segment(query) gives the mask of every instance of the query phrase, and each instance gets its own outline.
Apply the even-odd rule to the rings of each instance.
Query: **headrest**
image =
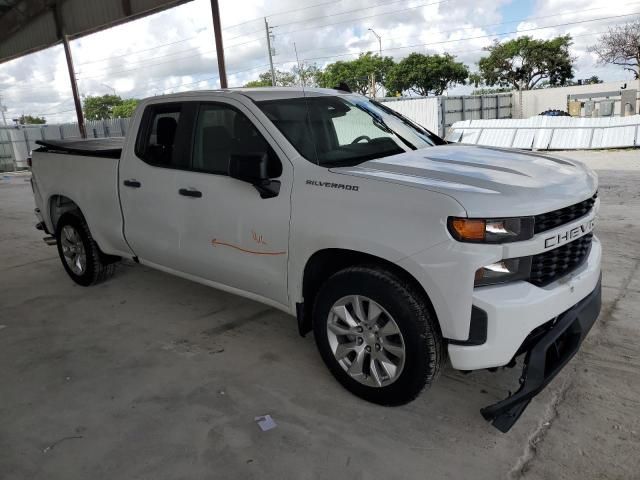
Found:
[[[157,144],[168,146],[173,145],[176,131],[177,127],[177,121],[172,117],[162,117],[158,119],[157,128]]]

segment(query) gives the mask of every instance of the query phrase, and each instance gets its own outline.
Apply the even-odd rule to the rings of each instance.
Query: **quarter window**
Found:
[[[176,105],[154,106],[147,113],[148,117],[146,134],[141,145],[141,150],[139,154],[144,160],[153,165],[175,168],[188,168],[188,157],[176,147],[177,134],[180,123],[182,108],[181,104]]]

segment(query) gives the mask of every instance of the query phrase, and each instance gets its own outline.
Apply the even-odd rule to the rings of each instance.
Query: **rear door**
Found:
[[[183,226],[179,211],[180,205],[175,173],[190,166],[191,137],[197,104],[192,102],[175,102],[146,106],[139,128],[134,153],[129,149],[125,161],[121,162],[119,175],[121,202],[123,212],[125,237],[132,250],[143,261],[178,270],[182,265],[180,258],[180,242]]]

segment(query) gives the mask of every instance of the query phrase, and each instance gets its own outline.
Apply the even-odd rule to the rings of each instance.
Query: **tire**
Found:
[[[55,235],[59,255],[64,268],[73,281],[82,286],[90,286],[101,282],[112,276],[115,270],[115,257],[108,256],[102,253],[91,234],[85,220],[80,216],[70,213],[65,213],[57,222]],[[84,253],[84,268],[79,268],[82,264],[82,258],[78,264],[69,257],[78,254],[81,258]],[[77,236],[68,237],[71,231],[76,232]],[[71,244],[75,250],[70,254],[69,249]]]
[[[337,380],[348,390],[357,396],[373,403],[390,406],[403,405],[413,400],[437,378],[443,357],[443,342],[435,319],[423,294],[395,274],[376,266],[358,266],[345,269],[333,275],[323,285],[317,295],[313,310],[314,335],[318,349],[326,365]],[[364,343],[371,351],[382,350],[386,357],[394,360],[384,365],[396,362],[396,377],[389,376],[381,382],[376,372],[382,370],[381,362],[373,362],[374,355],[369,353],[368,368],[366,353],[363,362],[363,375],[347,373],[356,363],[354,371],[359,371],[358,354],[355,350],[341,360],[337,359],[335,352],[342,348],[341,355],[355,344],[351,335],[336,335],[334,330],[344,328],[343,316],[334,313],[343,309],[340,304],[346,302],[345,310],[350,311],[349,300],[353,295],[362,300],[362,311],[366,310],[366,316],[376,316],[378,310],[382,309],[374,326],[376,338],[372,339],[370,325],[364,328]],[[388,327],[387,317],[391,318],[400,335],[395,335],[393,342],[377,340],[377,334],[384,336],[384,330],[393,331],[394,326]],[[403,361],[391,354],[402,344],[404,348]],[[356,345],[360,345],[361,337],[355,337]],[[394,344],[394,350],[386,351],[390,344]],[[384,368],[385,373],[392,372],[393,368]],[[336,348],[336,340],[341,346]]]

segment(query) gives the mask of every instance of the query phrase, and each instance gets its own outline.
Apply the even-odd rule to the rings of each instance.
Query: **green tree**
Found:
[[[20,125],[24,125],[45,124],[47,120],[43,117],[39,117],[30,115],[24,115],[24,114],[19,117],[18,122]]]
[[[538,83],[546,80],[550,86],[565,85],[567,81],[573,77],[573,59],[569,52],[569,48],[572,43],[570,35],[566,35],[547,40],[538,40],[528,36],[524,36],[501,43],[497,41],[491,46],[485,48],[490,54],[479,61],[479,68],[485,83],[490,86],[509,86],[516,89],[529,90],[535,88]]]
[[[377,91],[382,87],[386,88],[387,78],[394,64],[392,57],[381,57],[368,52],[365,54],[361,54],[357,59],[349,61],[339,61],[328,65],[318,78],[318,85],[327,88],[333,88],[342,83],[346,83],[352,91],[365,95],[371,91],[371,75],[373,74]]]
[[[98,120],[110,118],[113,118],[113,111],[114,107],[121,105],[123,101],[121,97],[117,95],[106,94],[101,96],[88,96],[84,98],[83,107],[84,116],[88,120]]]
[[[588,78],[583,81],[583,84],[587,85],[594,84],[599,84],[604,83],[604,81],[600,79],[599,78],[599,77],[595,75]]]
[[[495,88],[480,88],[474,89],[471,93],[471,95],[493,95],[501,93],[506,93],[511,91],[512,89],[509,87],[497,87]]]
[[[296,85],[296,78],[294,74],[290,72],[281,71],[276,69],[275,72],[276,82],[276,86],[283,86],[287,87]],[[272,86],[272,77],[270,71],[267,71],[260,74],[258,80],[253,80],[248,82],[243,86],[248,87],[268,87]]]
[[[389,76],[388,87],[390,91],[399,92],[410,91],[422,96],[432,95],[440,95],[449,87],[456,84],[464,84],[469,75],[469,70],[463,63],[455,61],[455,57],[449,54],[439,55],[427,55],[419,53],[412,53],[396,64],[391,70]]]
[[[563,86],[571,86],[588,85],[604,83],[598,76],[592,76],[588,78],[576,81],[574,80],[567,80]],[[551,85],[548,81],[544,81],[536,85],[535,89],[542,89],[559,87],[562,85]]]
[[[474,86],[474,87],[478,88],[479,86],[484,84],[484,80],[479,72],[474,72],[469,74],[468,81],[469,84]]]
[[[134,111],[138,104],[140,100],[131,98],[122,101],[119,105],[115,105],[112,109],[111,114],[112,118],[128,118],[133,116]]]
[[[619,25],[612,28],[599,39],[598,43],[590,48],[590,51],[596,54],[600,63],[617,65],[634,74],[635,79],[640,79],[640,20],[635,21],[624,25]]]

